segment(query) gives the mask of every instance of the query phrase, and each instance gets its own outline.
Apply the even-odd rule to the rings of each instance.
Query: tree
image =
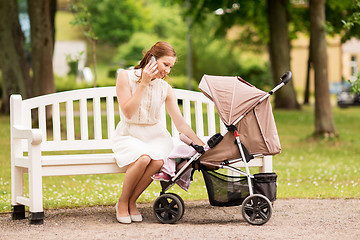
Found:
[[[344,25],[344,27],[347,31],[345,32],[351,32],[351,30],[355,30],[357,26],[359,29],[360,25],[360,0],[355,0],[352,7],[354,11],[347,19],[342,21]],[[347,80],[350,82],[351,86],[351,91],[355,93],[360,93],[360,73],[359,73],[356,80],[355,81]],[[356,31],[357,33],[360,31]]]
[[[336,133],[330,101],[330,96],[328,80],[327,55],[326,30],[325,27],[325,0],[309,0],[310,21],[311,47],[312,58],[315,74],[315,135],[320,135],[334,136]]]
[[[358,9],[360,8],[360,0],[344,0],[340,1],[336,0],[327,0],[325,3],[326,25],[326,30],[328,35],[338,35],[341,37],[341,41],[344,42],[352,37],[359,37],[360,31],[360,25],[356,24],[356,16],[360,16]],[[293,29],[297,32],[310,33],[310,24],[309,9],[308,2],[306,1],[304,2],[295,4],[291,4],[290,13],[291,11]],[[312,68],[311,55],[311,40],[310,38],[308,60],[306,83],[304,94],[304,104],[309,104],[310,86],[310,69]]]
[[[146,5],[143,0],[136,0],[138,1],[128,0],[117,1],[111,0],[82,0],[87,6],[90,14],[89,19],[93,28],[95,35],[98,36],[100,42],[113,45],[117,45],[128,41],[132,34],[139,31],[152,28],[152,22],[149,16],[150,10]]]
[[[11,94],[15,93],[19,93],[25,98],[32,96],[31,89],[28,61],[27,63],[24,47],[24,36],[20,26],[18,15],[18,8],[17,1],[1,1],[0,6],[0,67],[2,71],[2,97],[1,112],[5,113],[9,113],[9,99]]]
[[[96,47],[96,43],[98,39],[93,29],[93,25],[91,19],[90,20],[91,15],[89,11],[89,7],[88,7],[90,4],[84,0],[73,0],[71,3],[71,7],[74,12],[76,13],[75,18],[71,23],[76,26],[77,25],[81,26],[84,32],[84,34],[90,42],[91,43],[92,55],[92,59],[94,71],[94,87],[96,87],[97,81],[97,68]]]
[[[33,75],[32,79],[33,93],[36,96],[55,92],[55,88],[53,70],[53,64],[52,60],[53,56],[53,45],[54,41],[53,36],[53,24],[51,20],[53,11],[51,11],[52,7],[52,4],[56,4],[56,0],[28,0],[28,9],[31,27],[31,43],[32,65]]]
[[[142,0],[137,1],[129,0],[118,1],[108,0],[71,0],[72,10],[75,15],[75,19],[70,23],[80,26],[86,37],[90,42],[92,51],[92,62],[94,70],[94,87],[96,86],[97,80],[97,55],[96,50],[98,43],[101,44],[117,45],[127,42],[130,38],[132,34],[145,28],[151,26],[151,19],[147,16],[148,10]]]
[[[280,82],[280,77],[286,71],[290,70],[290,43],[288,29],[288,23],[287,0],[267,0],[267,5],[269,25],[269,49],[273,79],[275,85]],[[293,85],[293,81],[290,81],[288,89],[282,88],[275,96],[275,108],[294,109],[299,109],[300,107],[296,99],[296,94]]]
[[[287,26],[287,13],[286,8],[287,0],[268,1],[268,6],[262,1],[247,1],[243,0],[231,1],[225,0],[221,1],[215,0],[204,0],[202,1],[190,1],[191,5],[189,13],[197,20],[203,20],[206,14],[212,14],[220,9],[221,17],[223,23],[220,27],[219,32],[224,31],[237,23],[246,27],[251,31],[246,31],[249,41],[253,41],[257,38],[269,43],[269,53],[272,67],[273,79],[274,85],[280,81],[279,79],[284,72],[290,70],[290,49]],[[275,93],[275,108],[297,109],[301,107],[297,102],[296,95],[292,82],[289,86]],[[268,9],[268,18],[263,14]],[[257,36],[249,35],[256,32]],[[177,2],[183,2],[186,0],[177,0]],[[268,24],[267,20],[271,21]]]

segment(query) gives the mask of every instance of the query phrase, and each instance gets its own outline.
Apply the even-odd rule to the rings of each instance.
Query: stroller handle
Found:
[[[280,77],[282,84],[283,82],[285,86],[291,79],[292,78],[292,74],[291,71],[288,71],[284,73],[281,78]]]

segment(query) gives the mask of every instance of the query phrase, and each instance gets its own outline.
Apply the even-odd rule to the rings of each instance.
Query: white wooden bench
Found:
[[[56,176],[94,174],[125,173],[126,169],[118,167],[111,153],[111,137],[119,120],[119,109],[117,104],[115,87],[101,87],[69,91],[46,95],[24,100],[18,95],[11,95],[10,123],[11,127],[11,169],[12,215],[13,219],[25,219],[25,206],[29,206],[29,217],[30,223],[41,224],[44,220],[42,178],[46,176]],[[176,97],[182,101],[182,110],[185,119],[190,126],[193,119],[197,135],[205,141],[219,130],[226,132],[225,128],[217,116],[213,103],[201,93],[192,91],[175,89]],[[259,172],[272,172],[272,160],[271,156],[252,160],[250,166],[260,168]],[[24,174],[28,172],[28,198],[24,194]],[[162,107],[162,121],[165,126],[167,120],[165,106]],[[174,138],[180,136],[172,122],[171,133]],[[191,115],[191,108],[195,108],[195,117]]]

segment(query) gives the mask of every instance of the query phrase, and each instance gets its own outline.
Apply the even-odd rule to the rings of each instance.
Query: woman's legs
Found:
[[[152,160],[148,155],[143,155],[128,167],[124,179],[122,193],[119,199],[118,208],[118,213],[120,217],[128,216],[130,214],[135,215],[140,214],[136,207],[136,201],[143,191],[149,186],[152,181],[151,176],[160,170],[163,164],[163,160]]]
[[[142,155],[142,156],[129,166],[126,172],[123,184],[122,193],[119,199],[118,206],[118,213],[120,217],[128,216],[129,214],[129,200],[143,175],[148,166],[151,161],[150,157],[146,155]]]
[[[151,176],[156,173],[160,170],[163,164],[163,160],[151,160],[144,173],[136,186],[133,191],[129,200],[129,213],[132,215],[136,215],[140,214],[136,207],[136,201],[145,189],[150,185],[152,181]]]

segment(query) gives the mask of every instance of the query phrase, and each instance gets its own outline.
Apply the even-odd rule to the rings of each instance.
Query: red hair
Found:
[[[134,67],[136,69],[144,68],[148,63],[150,60],[151,56],[153,56],[157,59],[162,57],[165,56],[169,56],[176,57],[176,54],[174,49],[169,43],[161,41],[160,41],[151,47],[151,49],[146,52],[143,57],[139,64]]]

